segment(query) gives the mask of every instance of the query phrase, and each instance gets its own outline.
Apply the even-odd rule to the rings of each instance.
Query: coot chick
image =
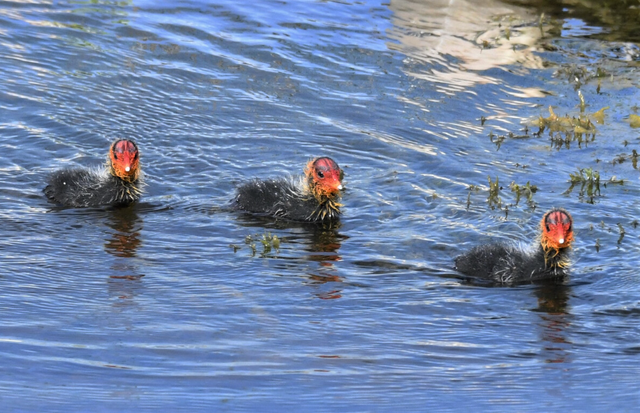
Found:
[[[456,269],[464,274],[480,278],[488,278],[499,283],[509,284],[542,280],[547,279],[560,279],[566,274],[566,270],[569,265],[568,255],[574,235],[572,218],[565,209],[555,208],[545,214],[541,221],[541,234],[533,247],[526,249],[513,245],[495,243],[477,246],[466,253],[457,257],[455,261]]]
[[[43,191],[49,200],[66,207],[125,206],[138,200],[142,192],[142,185],[139,158],[139,149],[132,140],[121,139],[116,141],[111,145],[106,167],[102,169],[90,169],[84,168],[64,169],[52,173],[48,180],[48,184]]]
[[[234,209],[294,221],[319,222],[328,222],[339,218],[341,205],[338,201],[342,187],[343,172],[335,161],[328,157],[321,157],[311,160],[307,165],[304,172],[305,176],[298,178],[278,178],[263,180],[255,179],[239,187],[232,206]]]

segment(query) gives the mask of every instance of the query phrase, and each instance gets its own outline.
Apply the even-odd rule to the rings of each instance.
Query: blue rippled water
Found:
[[[638,386],[640,279],[637,268],[639,175],[633,158],[640,136],[629,122],[639,103],[637,9],[617,10],[621,22],[584,1],[560,6],[537,2],[405,0],[376,1],[95,1],[0,1],[0,297],[2,316],[0,327],[0,403],[6,412],[217,411],[381,412],[386,411],[636,411],[640,405]],[[563,285],[486,286],[469,283],[453,270],[453,258],[462,251],[490,238],[529,243],[535,236],[539,218],[551,206],[562,206],[573,213],[577,233],[572,274]],[[344,215],[340,225],[329,228],[278,222],[230,213],[221,208],[233,195],[234,187],[250,178],[300,174],[308,158],[329,155],[345,169]],[[49,172],[68,166],[103,165],[109,145],[116,137],[134,138],[139,145],[147,187],[142,203],[126,209],[61,209],[47,203],[41,192]],[[609,106],[594,138],[586,142],[534,134],[538,117],[549,117],[549,105],[559,115],[579,116],[581,92],[588,114]],[[569,192],[569,177],[583,167],[600,172],[600,193],[590,197],[579,185]],[[532,204],[515,196],[510,183],[537,185]],[[489,205],[489,179],[501,183],[500,206]],[[260,240],[275,234],[280,248],[267,248]]]

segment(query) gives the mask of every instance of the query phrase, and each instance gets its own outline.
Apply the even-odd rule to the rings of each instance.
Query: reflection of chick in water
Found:
[[[115,230],[105,244],[105,250],[111,254],[120,257],[134,257],[141,242],[139,233],[142,227],[142,222],[136,212],[136,207],[132,206],[127,208],[115,209],[110,211],[110,222],[107,223],[108,226]]]
[[[332,282],[343,282],[342,277],[331,273],[336,271],[334,263],[341,261],[341,257],[338,253],[342,241],[349,238],[338,233],[337,231],[339,224],[329,228],[315,227],[311,233],[311,242],[307,250],[311,253],[308,259],[319,263],[320,267],[318,273],[308,273],[309,280],[308,284],[319,286]],[[321,299],[337,299],[342,297],[341,293],[342,289],[335,289],[328,291],[321,291],[314,294]]]
[[[541,286],[534,291],[538,299],[538,310],[540,314],[541,321],[540,325],[542,329],[541,335],[542,351],[546,362],[551,363],[562,363],[566,361],[571,344],[567,337],[566,330],[571,324],[569,320],[570,315],[567,311],[567,305],[570,293],[570,287],[565,285],[559,285],[556,283],[548,283]]]
[[[138,273],[138,266],[135,258],[137,250],[141,243],[140,234],[142,227],[142,222],[137,213],[137,204],[124,208],[120,208],[107,211],[110,215],[106,225],[112,229],[104,245],[107,252],[115,257],[110,267],[112,273],[109,277],[108,284],[109,296],[120,298],[114,302],[114,307],[126,308],[134,303],[133,298],[139,294],[139,289],[143,287],[143,282],[137,282],[145,275]]]
[[[339,248],[340,250],[342,240],[349,238],[336,232],[340,227],[340,223],[336,223],[329,227],[309,226],[311,243],[307,250],[311,253],[309,257],[310,260],[319,262],[324,266],[330,266],[334,265],[330,262],[340,261],[341,257],[338,253]]]
[[[535,292],[538,299],[538,311],[547,313],[551,315],[567,315],[566,309],[570,291],[570,287],[565,285],[550,282],[539,286]]]

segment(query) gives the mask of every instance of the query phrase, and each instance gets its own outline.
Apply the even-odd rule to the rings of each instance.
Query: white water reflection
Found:
[[[401,52],[419,63],[427,63],[429,69],[407,62],[405,70],[408,75],[430,82],[442,93],[451,95],[464,91],[476,84],[501,84],[501,79],[478,72],[496,68],[503,68],[517,63],[520,71],[542,68],[542,61],[535,53],[543,33],[537,23],[539,17],[526,9],[504,4],[495,0],[470,1],[460,0],[392,0],[389,7],[394,13],[392,20],[395,27],[388,36],[400,43],[389,43],[389,47]],[[539,96],[540,91],[523,89],[516,92],[529,96]]]

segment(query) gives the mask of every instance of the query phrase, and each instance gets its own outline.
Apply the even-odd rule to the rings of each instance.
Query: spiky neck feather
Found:
[[[568,256],[568,252],[571,247],[567,247],[558,249],[548,246],[542,239],[540,245],[544,255],[545,268],[550,269],[563,269],[568,267],[570,263]]]

